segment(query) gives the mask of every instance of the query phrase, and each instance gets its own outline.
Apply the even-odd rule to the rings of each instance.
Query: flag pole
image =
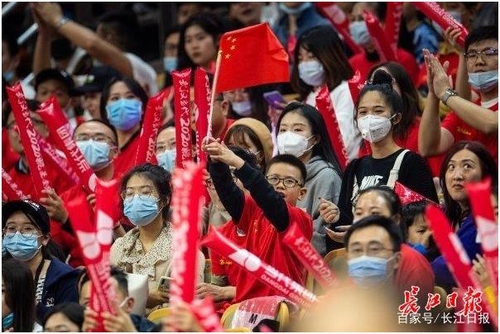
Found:
[[[219,50],[216,61],[215,71],[212,86],[211,94],[210,107],[208,115],[208,122],[207,135],[203,140],[202,138],[203,142],[207,137],[208,138],[212,137],[212,119],[213,109],[215,98],[217,83],[218,78],[219,74],[221,59],[222,50]]]

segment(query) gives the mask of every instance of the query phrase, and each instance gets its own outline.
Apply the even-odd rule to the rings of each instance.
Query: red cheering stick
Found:
[[[172,276],[173,280],[170,287],[170,304],[175,305],[180,300],[190,304],[194,299],[197,270],[198,241],[203,203],[203,187],[202,183],[203,173],[203,167],[190,162],[186,165],[184,169],[175,169],[172,182],[173,186],[173,194],[172,201],[173,211],[172,220],[174,252],[172,258],[173,267],[172,272]]]
[[[386,36],[378,19],[371,12],[364,10],[363,13],[363,17],[366,23],[368,31],[372,39],[374,46],[378,53],[382,62],[389,61],[396,61],[397,59],[396,55],[392,48],[388,47],[390,44]]]
[[[321,256],[310,243],[309,239],[305,238],[301,231],[297,227],[294,223],[287,230],[283,238],[285,245],[291,249],[306,267],[312,273],[322,287],[326,289],[330,289],[335,287],[339,284],[334,274],[323,260]]]
[[[221,325],[219,317],[216,313],[214,307],[213,301],[211,297],[207,296],[202,300],[193,300],[191,307],[194,314],[199,324],[202,328],[203,332],[225,332]]]
[[[13,114],[19,129],[19,133],[27,161],[31,171],[31,175],[36,193],[39,199],[43,195],[42,190],[51,188],[45,163],[42,156],[42,152],[37,140],[37,132],[30,118],[30,112],[20,83],[18,83],[12,87],[6,87],[9,101],[11,105]]]
[[[198,114],[196,120],[196,129],[198,162],[200,165],[205,166],[207,161],[206,153],[202,149],[202,144],[204,139],[207,135],[208,129],[208,124],[211,120],[208,119],[210,111],[210,104],[211,96],[210,83],[206,71],[201,68],[197,68],[195,72],[195,103],[198,109]]]
[[[436,2],[411,2],[414,6],[422,12],[433,21],[439,25],[444,31],[450,27],[461,29],[461,33],[457,41],[460,45],[460,46],[464,47],[465,39],[468,34],[467,30],[462,24],[457,21],[445,10]]]
[[[498,291],[498,284],[497,280],[498,276],[498,226],[495,220],[493,207],[492,207],[490,198],[491,194],[490,189],[491,179],[489,178],[481,182],[466,184],[466,188],[469,195],[469,199],[479,235],[481,240],[481,244],[483,252],[483,256],[487,264],[490,275],[493,279],[495,291]]]
[[[7,172],[2,168],[2,193],[5,198],[4,199],[5,201],[9,201],[21,199],[26,199],[29,197],[23,193],[17,184]]]
[[[317,302],[317,297],[306,289],[301,285],[279,271],[275,268],[264,262],[254,254],[236,245],[216,230],[212,230],[214,232],[206,236],[201,243],[221,255],[228,258],[262,282],[277,290],[289,299],[298,304],[307,307],[311,306]]]
[[[403,2],[388,2],[387,4],[385,26],[385,33],[389,42],[394,53],[397,54],[397,50],[401,21],[403,10]]]
[[[327,18],[341,35],[348,46],[354,54],[362,52],[362,49],[352,40],[349,29],[349,21],[343,10],[339,6],[333,2],[316,2],[315,5],[323,16]]]
[[[172,72],[174,91],[174,111],[176,134],[176,167],[183,169],[186,163],[192,161],[191,126],[190,92],[190,87],[191,69],[184,69],[186,70]]]
[[[54,95],[40,106],[38,112],[44,120],[49,129],[50,133],[54,135],[54,139],[57,145],[67,157],[68,161],[73,169],[79,177],[80,183],[85,190],[90,193],[94,192],[96,185],[97,176],[93,172],[90,166],[86,160],[73,139],[69,124]]]
[[[334,108],[332,103],[327,85],[323,85],[320,89],[317,95],[316,100],[316,105],[326,125],[332,146],[334,150],[336,156],[339,161],[340,167],[344,170],[348,163],[348,157],[343,139],[340,131],[339,126]]]
[[[151,163],[156,161],[155,155],[156,141],[158,131],[163,122],[162,113],[163,103],[167,95],[167,90],[162,90],[156,95],[150,98],[148,101],[145,113],[144,120],[140,135],[136,156],[135,164],[139,165],[147,162]]]

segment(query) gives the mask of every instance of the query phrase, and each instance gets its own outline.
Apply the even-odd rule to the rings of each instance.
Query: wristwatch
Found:
[[[447,88],[444,93],[442,97],[441,96],[441,101],[446,105],[449,98],[453,96],[458,96],[458,93],[454,90],[451,88]]]

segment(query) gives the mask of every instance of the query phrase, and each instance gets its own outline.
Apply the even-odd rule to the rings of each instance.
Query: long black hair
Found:
[[[4,293],[5,302],[13,314],[13,326],[14,332],[32,332],[36,318],[35,284],[31,270],[26,264],[13,258],[9,258],[2,261],[2,275],[5,292]],[[3,328],[4,331],[9,328]]]

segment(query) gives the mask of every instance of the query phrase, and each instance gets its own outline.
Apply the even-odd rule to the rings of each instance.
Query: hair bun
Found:
[[[386,84],[392,87],[393,79],[393,78],[390,74],[383,70],[378,70],[373,74],[372,84]]]

